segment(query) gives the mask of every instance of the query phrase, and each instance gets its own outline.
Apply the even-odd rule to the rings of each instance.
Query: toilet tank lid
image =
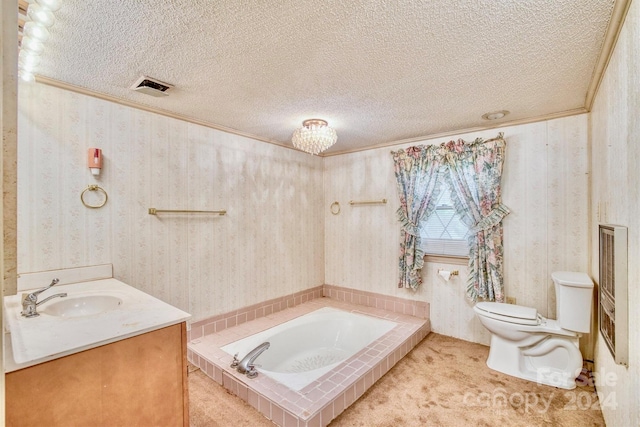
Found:
[[[551,276],[554,281],[559,284],[574,287],[592,288],[594,285],[590,277],[586,273],[578,272],[570,272],[563,271],[559,272],[553,272]]]
[[[503,316],[512,317],[515,319],[520,319],[537,320],[537,310],[534,308],[511,304],[492,302],[480,302],[475,305],[478,309]]]

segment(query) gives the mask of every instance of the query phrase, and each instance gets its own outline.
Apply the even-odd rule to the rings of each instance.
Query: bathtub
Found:
[[[243,339],[230,343],[220,349],[231,355],[238,354],[240,359],[263,342],[270,342],[270,347],[255,360],[255,366],[259,373],[266,375],[294,390],[300,390],[325,374],[397,326],[397,322],[341,310],[330,307],[325,307]]]
[[[352,404],[430,332],[430,324],[428,320],[381,309],[354,304],[327,298],[315,298],[310,301],[249,321],[192,339],[187,345],[189,361],[198,367],[212,379],[240,398],[279,426],[311,427],[326,426],[346,408]],[[272,345],[255,360],[259,375],[250,379],[230,366],[236,351],[240,359],[257,346],[266,341]],[[310,328],[306,333],[301,328]]]

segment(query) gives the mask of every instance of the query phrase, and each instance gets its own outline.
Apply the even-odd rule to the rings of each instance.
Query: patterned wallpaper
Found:
[[[550,274],[558,270],[588,271],[588,185],[587,114],[548,121],[462,135],[463,139],[490,138],[503,131],[508,144],[503,176],[503,202],[513,211],[504,221],[506,295],[516,297],[518,304],[535,307],[542,315],[555,317],[555,295]],[[362,152],[325,158],[325,194],[324,209],[326,221],[325,248],[325,283],[413,299],[425,300],[430,303],[432,327],[435,332],[468,340],[488,344],[490,336],[474,317],[471,304],[464,299],[466,266],[427,263],[423,271],[424,285],[415,292],[396,288],[398,270],[397,263],[400,235],[395,213],[399,205],[389,147]],[[349,206],[349,200],[383,199],[389,199],[387,205]],[[460,270],[460,275],[446,282],[437,275],[438,268]],[[340,215],[332,215],[328,207],[336,200],[342,205]],[[445,142],[441,140],[426,140],[425,144]]]
[[[592,215],[590,236],[593,253],[591,264],[591,275],[598,281],[599,275],[598,252],[598,223],[616,224],[628,227],[628,255],[629,359],[629,367],[616,365],[604,341],[598,337],[595,356],[595,367],[599,375],[610,380],[598,383],[597,388],[601,398],[601,406],[607,426],[640,426],[640,402],[637,395],[640,385],[640,330],[637,326],[640,322],[640,250],[640,146],[638,142],[640,138],[640,45],[640,2],[632,2],[612,57],[595,100],[591,115],[592,171]]]
[[[19,273],[110,263],[117,278],[191,313],[196,320],[323,284],[324,256],[323,252],[324,218],[322,211],[322,159],[306,154],[44,85],[21,85],[19,96],[18,233]],[[80,202],[80,192],[95,182],[109,193],[108,203],[102,209],[87,209]],[[227,210],[227,216],[195,215],[147,215],[150,207],[161,209]],[[100,176],[94,179],[86,165],[86,154],[89,147],[103,148],[105,167]],[[87,191],[87,200],[91,202],[96,194]]]
[[[116,277],[192,313],[196,320],[315,286],[323,283],[429,302],[434,332],[488,344],[490,336],[474,317],[471,305],[464,298],[466,266],[428,263],[424,271],[425,284],[416,292],[396,288],[399,231],[395,214],[398,203],[389,147],[323,159],[43,85],[24,86],[20,94],[19,195],[19,272],[28,272],[113,262]],[[503,184],[503,199],[513,212],[505,219],[505,264],[506,292],[520,304],[534,306],[544,315],[555,316],[551,271],[562,269],[588,271],[588,188],[587,115],[463,135],[464,139],[489,138],[504,130],[508,145]],[[99,183],[111,196],[103,209],[91,210],[81,205],[78,194],[90,183]],[[147,208],[228,209],[228,216],[149,216]],[[85,165],[87,147],[103,148],[105,159],[103,174],[95,180]],[[437,274],[437,268],[460,270],[460,275],[445,283]],[[349,202],[384,198],[388,204],[351,206]],[[341,203],[340,215],[332,215],[328,208],[334,200]]]

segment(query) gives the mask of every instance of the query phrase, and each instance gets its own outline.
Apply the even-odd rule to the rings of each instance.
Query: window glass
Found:
[[[457,215],[450,197],[450,189],[446,182],[443,182],[441,191],[438,199],[436,202],[436,208],[423,227],[421,235],[423,248],[426,254],[435,255],[464,256],[468,256],[469,252],[467,238],[469,234],[468,228],[462,221],[459,215]]]

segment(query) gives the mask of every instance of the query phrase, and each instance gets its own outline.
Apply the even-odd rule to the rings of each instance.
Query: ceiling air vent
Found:
[[[174,87],[173,86],[155,79],[151,78],[147,76],[141,76],[130,88],[135,91],[156,97],[168,96],[167,92]]]

